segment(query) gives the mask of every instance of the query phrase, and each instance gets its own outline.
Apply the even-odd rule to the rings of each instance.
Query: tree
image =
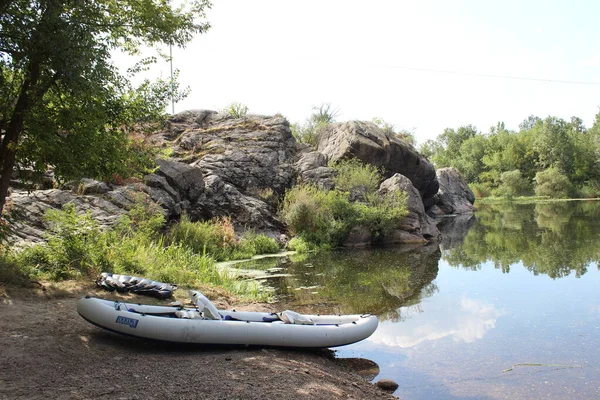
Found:
[[[12,172],[15,166],[41,172],[53,165],[56,177],[67,179],[79,178],[84,176],[106,178],[115,173],[129,174],[131,168],[144,166],[150,158],[143,151],[142,138],[132,137],[134,126],[155,121],[164,115],[164,110],[172,96],[182,95],[175,82],[164,80],[153,83],[145,81],[136,89],[130,82],[130,76],[121,74],[111,62],[111,51],[121,50],[133,55],[138,54],[140,47],[162,43],[184,47],[196,33],[206,32],[210,25],[204,21],[204,10],[210,7],[208,0],[195,0],[176,7],[167,0],[8,0],[0,3],[0,133],[2,137],[0,152],[1,175],[0,184],[0,213],[4,208]],[[151,58],[143,61],[130,72],[135,73],[156,59]]]
[[[500,179],[501,183],[495,193],[497,195],[510,198],[521,195],[526,195],[531,193],[532,189],[531,184],[524,178],[519,170],[513,170],[504,172],[500,175]]]
[[[433,158],[434,163],[438,168],[447,167],[452,167],[459,168],[455,163],[455,158],[459,153],[461,145],[467,140],[474,137],[478,134],[476,128],[472,125],[462,126],[455,130],[447,127],[442,134],[437,137],[437,140],[441,146]]]
[[[535,187],[535,192],[537,196],[547,196],[553,198],[567,198],[571,189],[571,185],[567,177],[559,171],[558,167],[552,167],[537,173],[535,179],[536,186]]]

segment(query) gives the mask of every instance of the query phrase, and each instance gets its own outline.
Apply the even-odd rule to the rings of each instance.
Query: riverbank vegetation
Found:
[[[554,198],[580,197],[585,198],[600,197],[600,114],[598,114],[592,127],[587,129],[580,118],[573,117],[568,121],[555,117],[542,118],[531,116],[521,123],[517,131],[507,129],[504,123],[499,123],[487,132],[479,132],[473,125],[462,126],[457,129],[447,129],[434,140],[426,141],[419,150],[434,163],[436,168],[451,167],[457,168],[469,184],[476,196],[481,198],[493,196],[507,198],[513,198],[519,196],[538,196]]]
[[[281,210],[281,217],[295,239],[291,244],[292,248],[300,251],[310,248],[333,248],[343,245],[352,229],[360,227],[365,229],[375,238],[392,230],[398,225],[407,213],[405,192],[399,191],[382,196],[377,190],[383,178],[382,172],[377,168],[354,159],[339,162],[330,165],[335,171],[335,190],[324,190],[309,184],[301,184],[292,188],[286,193]]]
[[[249,232],[241,237],[237,236],[230,221],[225,218],[207,222],[192,222],[186,217],[164,232],[165,219],[159,206],[140,200],[111,230],[102,230],[90,214],[78,214],[73,205],[68,205],[61,211],[53,210],[46,213],[46,221],[50,227],[47,233],[47,242],[31,246],[20,250],[5,248],[0,252],[0,282],[16,284],[23,284],[33,280],[43,280],[58,281],[70,279],[81,279],[92,280],[102,272],[109,272],[139,276],[189,287],[220,287],[235,295],[252,300],[267,300],[268,296],[255,281],[240,280],[230,272],[216,267],[216,261],[227,259],[248,258],[256,254],[279,252],[279,246],[275,239]]]

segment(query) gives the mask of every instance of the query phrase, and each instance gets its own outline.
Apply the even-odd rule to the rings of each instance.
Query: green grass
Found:
[[[168,239],[160,231],[165,221],[161,213],[145,204],[140,204],[123,217],[115,227],[108,231],[102,231],[90,214],[78,214],[73,206],[67,206],[61,211],[52,211],[45,216],[50,225],[46,243],[33,245],[20,251],[5,249],[0,254],[0,282],[12,284],[24,284],[32,280],[60,281],[73,279],[90,281],[96,278],[100,272],[110,272],[138,276],[188,287],[206,287],[221,288],[241,298],[257,301],[267,301],[271,296],[255,281],[239,280],[228,272],[217,267],[215,258],[208,249],[220,255],[252,256],[257,251],[279,251],[279,247],[275,241],[262,235],[250,235],[248,239],[243,241],[236,240],[233,233],[230,245],[237,250],[218,251],[224,239],[213,235],[223,233],[223,223],[194,223],[184,220],[183,227],[175,225],[179,232],[188,230],[196,233],[174,240]],[[199,233],[185,224],[201,227],[199,231],[205,235],[203,243],[184,240],[190,237],[198,239]]]
[[[502,197],[493,197],[477,198],[476,203],[483,204],[510,203],[523,204],[540,203],[565,202],[574,201],[582,201],[597,200],[599,199],[587,198],[564,198],[558,199],[545,196],[521,196],[517,197],[510,198]]]

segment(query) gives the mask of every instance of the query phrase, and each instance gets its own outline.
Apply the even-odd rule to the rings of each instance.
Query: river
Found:
[[[344,250],[255,261],[242,267],[262,270],[276,277],[267,279],[276,295],[299,311],[318,313],[372,313],[378,315],[381,325],[368,340],[334,350],[338,358],[367,359],[375,363],[374,381],[388,377],[400,385],[395,394],[404,400],[439,399],[600,399],[600,202],[561,202],[524,205],[481,205],[473,218],[450,218],[443,221],[443,239],[441,243],[415,249],[404,247],[361,250]]]

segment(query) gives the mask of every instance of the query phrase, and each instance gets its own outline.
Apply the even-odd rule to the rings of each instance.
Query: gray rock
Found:
[[[78,186],[77,184],[72,190],[74,190],[79,194],[84,194],[82,195],[91,194],[102,194],[107,193],[112,189],[107,183],[87,178],[82,178]]]
[[[232,185],[222,180],[219,176],[213,175],[206,176],[206,190],[196,203],[192,204],[188,212],[192,220],[206,220],[216,217],[227,216],[231,216],[234,223],[238,228],[251,227],[258,230],[270,230],[283,231],[283,226],[274,213],[268,204],[261,200],[244,194]]]
[[[398,229],[383,238],[383,243],[412,243],[425,242],[438,239],[440,234],[433,219],[426,214],[420,193],[416,189],[408,178],[400,174],[395,174],[380,185],[379,191],[383,196],[400,190],[407,194],[407,202],[408,214],[404,219]]]
[[[327,167],[328,163],[327,157],[322,153],[314,151],[316,152],[311,152],[303,153],[295,164],[296,172],[300,182],[310,183],[327,190],[333,189],[334,185],[333,177],[335,176],[335,172],[331,168]]]
[[[111,227],[124,214],[126,210],[108,199],[103,198],[92,195],[79,195],[68,190],[49,189],[51,190],[39,190],[31,192],[14,190],[9,199],[11,206],[19,216],[14,226],[14,233],[8,240],[19,246],[45,241],[44,233],[48,228],[44,220],[44,216],[47,210],[54,209],[59,210],[69,203],[74,204],[78,212],[84,213],[89,211],[94,219],[99,223],[101,228]]]
[[[201,169],[176,161],[159,159],[157,163],[159,167],[156,174],[165,178],[168,185],[177,191],[181,197],[187,199],[192,202],[199,198],[204,189],[204,179]],[[162,188],[164,189],[168,192],[167,188]]]
[[[376,386],[383,390],[390,392],[394,392],[399,386],[396,382],[390,379],[383,378],[385,379],[380,379],[376,384]]]
[[[440,186],[439,191],[434,198],[434,206],[427,212],[433,216],[438,216],[446,214],[459,214],[472,213],[476,210],[473,205],[475,201],[475,196],[462,177],[458,170],[454,168],[442,168],[437,171],[437,175]]]
[[[179,193],[172,188],[168,183],[165,177],[154,174],[144,176],[144,180],[145,184],[150,187],[162,190],[163,191],[173,198],[173,200],[178,202],[180,201],[180,197]]]
[[[419,192],[426,208],[433,204],[433,197],[437,192],[439,187],[433,165],[424,157],[419,154],[413,147],[392,134],[385,132],[372,122],[351,121],[347,122],[329,124],[323,130],[320,136],[317,150],[325,155],[332,161],[350,158],[357,158],[372,165],[384,167],[388,176],[399,173],[407,177]]]

